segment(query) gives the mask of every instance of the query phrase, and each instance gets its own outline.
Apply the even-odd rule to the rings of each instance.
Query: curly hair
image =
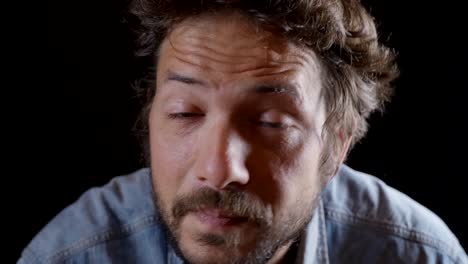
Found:
[[[135,85],[143,97],[145,106],[140,118],[143,135],[147,133],[147,121],[150,102],[155,93],[155,68],[157,63],[158,49],[162,41],[176,24],[187,18],[211,12],[234,11],[241,13],[256,25],[273,32],[302,47],[310,49],[318,55],[325,70],[323,78],[327,117],[322,135],[328,148],[322,155],[322,173],[333,174],[337,169],[337,159],[343,145],[343,139],[340,144],[338,138],[353,138],[352,145],[364,136],[368,128],[367,119],[372,112],[383,109],[384,103],[389,101],[393,89],[391,83],[398,75],[394,51],[379,43],[375,24],[373,19],[358,0],[208,0],[192,1],[170,0],[132,0],[129,10],[136,24],[137,42],[136,56],[150,58],[152,63],[146,75]]]

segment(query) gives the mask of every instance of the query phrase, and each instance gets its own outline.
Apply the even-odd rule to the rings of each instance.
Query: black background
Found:
[[[97,0],[68,1],[48,0],[47,16],[40,19],[48,24],[40,29],[40,45],[33,47],[25,45],[25,54],[34,55],[34,59],[25,60],[24,72],[14,85],[19,93],[13,100],[17,107],[9,110],[18,128],[13,141],[15,146],[9,154],[13,161],[14,197],[15,215],[13,219],[16,229],[13,244],[15,260],[33,236],[56,214],[90,187],[104,184],[112,177],[130,172],[140,167],[139,150],[131,130],[139,108],[130,84],[138,69],[133,59],[131,34],[126,25],[121,22],[125,6],[125,1]],[[466,250],[468,246],[467,185],[466,153],[468,149],[466,128],[468,123],[467,98],[468,51],[463,35],[467,33],[463,8],[454,4],[446,5],[420,0],[416,1],[390,0],[367,0],[366,4],[376,18],[381,33],[381,39],[391,47],[397,50],[401,76],[396,83],[396,95],[384,115],[376,114],[370,119],[371,128],[366,138],[352,151],[347,163],[356,169],[373,174],[410,196],[439,215],[460,240]]]

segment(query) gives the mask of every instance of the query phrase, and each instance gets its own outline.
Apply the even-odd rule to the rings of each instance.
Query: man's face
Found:
[[[240,263],[265,261],[299,233],[310,219],[325,179],[318,173],[320,156],[323,149],[321,134],[325,114],[319,63],[313,52],[301,49],[272,34],[255,28],[239,15],[207,16],[186,20],[176,25],[161,45],[157,76],[157,89],[149,117],[151,168],[158,207],[184,258],[194,263]]]

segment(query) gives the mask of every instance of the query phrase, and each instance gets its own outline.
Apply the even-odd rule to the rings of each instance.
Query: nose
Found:
[[[203,185],[211,188],[220,190],[229,186],[238,187],[245,185],[249,182],[249,173],[246,164],[246,159],[249,151],[249,147],[245,139],[234,129],[226,122],[218,122],[205,130],[198,143],[199,150],[196,158],[195,171],[198,180]]]

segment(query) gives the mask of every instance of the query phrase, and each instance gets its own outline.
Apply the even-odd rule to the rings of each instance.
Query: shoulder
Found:
[[[446,259],[455,263],[467,263],[466,255],[457,239],[442,220],[432,212],[406,195],[387,185],[376,177],[357,171],[343,165],[339,172],[326,188],[322,196],[329,235],[329,243],[338,248],[342,247],[341,257],[350,257],[351,251],[346,249],[351,242],[356,247],[366,247],[366,256],[376,258],[391,254],[393,259],[401,258],[412,259],[416,262],[423,261],[428,264],[433,259]],[[352,252],[361,252],[358,249]]]
[[[29,263],[57,263],[99,245],[101,248],[112,241],[120,241],[113,246],[118,245],[132,246],[121,239],[128,239],[135,235],[144,235],[144,231],[150,229],[158,229],[156,212],[153,200],[151,177],[148,169],[142,169],[130,174],[113,178],[109,183],[101,187],[91,189],[84,193],[77,201],[66,208],[50,221],[33,239],[23,252],[20,262]],[[153,235],[162,232],[159,230],[152,230]]]

